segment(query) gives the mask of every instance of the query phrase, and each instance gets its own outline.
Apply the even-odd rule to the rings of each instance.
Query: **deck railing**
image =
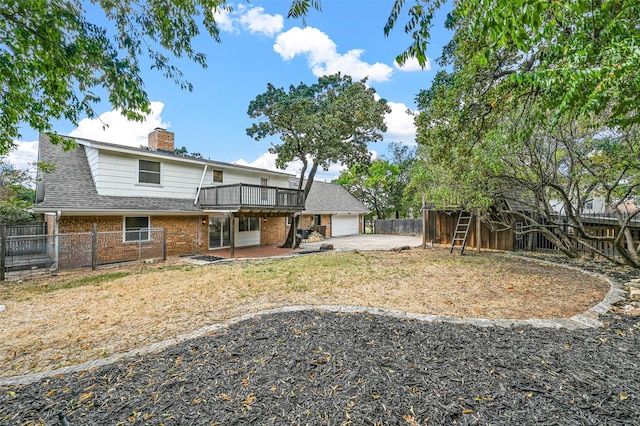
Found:
[[[287,210],[300,210],[304,209],[304,203],[303,192],[296,189],[282,188],[258,185],[242,184],[233,184],[208,187],[203,187],[200,192],[198,199],[200,207],[205,208],[239,208],[262,209]]]

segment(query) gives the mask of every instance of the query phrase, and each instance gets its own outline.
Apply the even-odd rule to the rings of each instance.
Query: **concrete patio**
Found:
[[[314,251],[319,250],[322,244],[328,244],[333,245],[333,251],[348,251],[357,250],[364,251],[389,250],[399,247],[408,246],[413,248],[421,246],[422,242],[422,236],[409,236],[378,234],[356,234],[356,235],[328,238],[322,241],[314,242],[302,242],[299,249],[294,249],[281,248],[275,245],[268,245],[245,247],[236,247],[234,258],[255,258],[281,256],[293,254],[308,251]],[[203,254],[225,258],[230,258],[230,248],[214,250],[209,251]]]

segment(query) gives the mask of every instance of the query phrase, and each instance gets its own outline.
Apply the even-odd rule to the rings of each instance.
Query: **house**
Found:
[[[307,228],[318,230],[323,236],[332,237],[351,235],[364,232],[364,214],[370,213],[364,204],[351,195],[345,188],[336,184],[314,181],[306,200],[305,209],[302,213],[299,225],[302,228]]]
[[[114,144],[75,138],[78,148],[65,153],[60,146],[51,144],[47,135],[40,135],[38,162],[52,164],[55,169],[50,172],[41,172],[37,183],[35,212],[43,213],[49,225],[49,232],[55,234],[89,233],[96,224],[98,232],[112,232],[119,243],[119,250],[135,249],[140,243],[150,240],[150,229],[164,228],[166,254],[170,256],[200,253],[229,246],[232,256],[235,247],[282,243],[286,239],[288,218],[304,213],[304,205],[301,191],[291,187],[290,182],[294,177],[286,173],[174,154],[174,134],[163,129],[156,129],[149,135],[148,147],[135,148]],[[341,216],[358,213],[336,208],[335,212],[326,210],[313,210],[328,220],[337,212]],[[331,198],[339,203],[342,198]]]

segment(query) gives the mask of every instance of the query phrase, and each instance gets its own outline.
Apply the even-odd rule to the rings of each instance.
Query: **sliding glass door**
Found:
[[[230,240],[231,222],[229,217],[209,217],[209,249],[213,249],[225,247],[230,247]]]

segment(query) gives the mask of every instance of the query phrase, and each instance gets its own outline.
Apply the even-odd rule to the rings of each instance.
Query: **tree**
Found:
[[[35,199],[35,192],[30,186],[33,182],[33,180],[26,171],[17,169],[10,164],[4,162],[0,157],[0,223],[7,223],[30,222],[35,220],[35,217],[29,210]]]
[[[462,68],[451,74],[441,73],[431,88],[420,93],[418,99],[420,113],[417,119],[420,167],[412,183],[436,207],[460,205],[479,214],[485,213],[485,220],[495,228],[513,228],[516,221],[524,225],[517,232],[522,234],[541,233],[567,256],[576,257],[579,243],[615,262],[619,261],[602,248],[601,242],[611,243],[627,264],[640,267],[640,247],[633,237],[630,226],[640,211],[621,211],[627,201],[638,202],[640,185],[640,142],[638,126],[611,129],[604,124],[608,119],[591,114],[581,117],[558,119],[553,113],[543,110],[536,104],[498,104],[489,115],[478,99],[489,99],[493,91],[484,89],[482,74]],[[604,236],[592,235],[583,213],[586,202],[601,196],[618,223],[619,233]]]
[[[357,164],[342,172],[336,182],[365,204],[371,211],[370,215],[377,219],[385,219],[391,217],[399,218],[408,216],[413,210],[405,197],[404,191],[409,181],[408,171],[414,159],[414,150],[401,144],[393,143],[390,147],[392,154],[392,159],[380,158],[375,160],[368,164]]]
[[[269,152],[277,155],[276,166],[283,169],[291,161],[298,160],[303,163],[298,182],[298,189],[303,191],[305,201],[318,168],[328,169],[331,164],[340,162],[350,167],[356,164],[368,163],[370,159],[367,143],[382,140],[382,132],[387,131],[383,116],[391,111],[384,99],[375,100],[375,90],[366,86],[366,80],[353,82],[350,76],[336,75],[319,77],[318,82],[309,86],[303,83],[296,86],[291,85],[288,91],[268,84],[266,92],[257,96],[248,106],[248,113],[251,118],[260,119],[247,130],[247,134],[257,140],[261,140],[270,136],[279,135],[281,143],[270,146]],[[294,221],[284,246],[291,247],[298,222]]]
[[[146,113],[150,112],[150,105],[141,74],[141,59],[146,57],[154,68],[184,89],[191,90],[192,86],[170,59],[184,57],[206,68],[206,55],[193,49],[192,40],[203,30],[219,43],[220,39],[215,12],[232,7],[224,0],[118,0],[6,0],[0,9],[0,148],[0,155],[6,154],[14,145],[13,140],[20,137],[19,127],[25,124],[40,132],[48,133],[52,141],[70,147],[70,142],[56,135],[51,124],[52,120],[66,119],[76,125],[83,116],[95,117],[94,105],[101,101],[101,91],[105,92],[110,104],[130,120],[142,121]],[[320,9],[320,2],[313,0],[292,0],[289,16],[304,17],[312,8]],[[102,26],[85,18],[87,7],[102,9],[107,26]]]
[[[396,180],[400,173],[399,167],[383,159],[376,159],[368,165],[362,164],[357,164],[342,172],[335,183],[344,187],[349,193],[362,202],[371,211],[370,215],[376,219],[387,219],[396,209],[396,205],[392,204],[392,198],[396,184]]]
[[[640,38],[640,28],[637,24],[637,18],[640,14],[640,0],[616,1],[603,0],[562,2],[530,0],[515,1],[509,0],[461,0],[456,2],[447,20],[447,26],[455,32],[451,44],[445,48],[444,57],[454,57],[456,66],[484,67],[491,63],[495,86],[499,88],[495,102],[536,102],[554,112],[553,125],[563,116],[573,117],[590,113],[606,115],[604,124],[610,127],[631,125],[640,122],[640,115],[637,108],[640,100],[640,80],[636,77],[640,63],[640,52],[637,48]],[[396,59],[401,63],[414,56],[424,65],[433,20],[439,9],[448,2],[441,0],[417,0],[408,10],[409,20],[404,29],[412,38],[412,44]],[[394,28],[407,0],[396,0],[385,28],[387,34]],[[517,60],[500,62],[506,52],[514,52]]]
[[[182,148],[175,148],[174,150],[174,154],[181,156],[185,156],[195,158],[203,158],[201,154],[198,152],[191,152],[193,153],[188,152],[188,149],[184,146],[180,147]]]
[[[605,241],[613,243],[626,262],[638,267],[638,246],[631,238],[629,223],[634,214],[623,215],[618,208],[628,201],[637,200],[639,178],[637,125],[640,121],[637,111],[640,82],[636,77],[640,54],[635,47],[640,39],[640,27],[636,25],[640,1],[545,2],[497,0],[489,3],[478,0],[461,0],[455,4],[446,24],[454,33],[452,41],[444,49],[438,62],[450,70],[439,72],[430,88],[419,93],[417,99],[420,111],[417,119],[420,165],[415,171],[412,187],[421,189],[435,205],[461,204],[480,213],[490,210],[501,220],[491,225],[512,227],[514,219],[525,224],[520,233],[541,232],[568,256],[575,256],[575,243],[589,244],[606,257],[594,242]],[[402,61],[413,55],[424,60],[433,17],[445,2],[428,0],[419,0],[409,9],[410,19],[404,30],[413,35],[413,43],[397,60]],[[605,198],[610,211],[616,213],[621,232],[615,236],[597,237],[589,234],[582,217],[583,203],[596,196]],[[385,31],[389,31],[396,23],[406,1],[396,1]],[[554,210],[560,206],[569,218],[567,223],[560,223]],[[510,208],[509,202],[529,206],[530,214]]]

